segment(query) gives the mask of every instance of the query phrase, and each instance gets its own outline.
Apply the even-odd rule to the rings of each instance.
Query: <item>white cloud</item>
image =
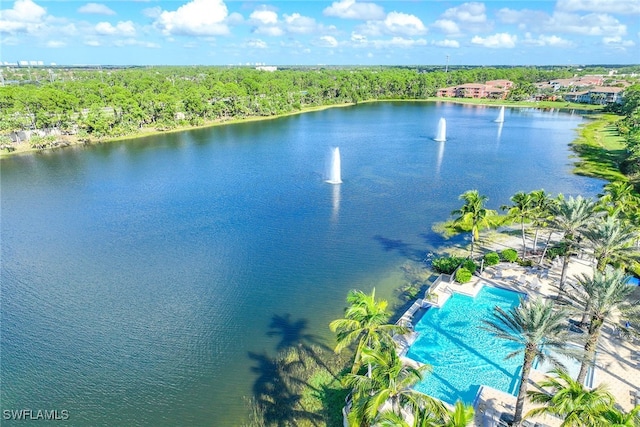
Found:
[[[56,40],[49,40],[46,44],[47,47],[50,48],[58,48],[65,47],[66,45],[66,43],[62,41]]]
[[[444,40],[436,41],[432,41],[431,45],[432,44],[436,46],[442,47],[453,48],[459,48],[460,46],[459,42],[455,40],[450,40],[446,39]]]
[[[118,47],[131,46],[137,46],[156,49],[162,47],[156,43],[138,40],[137,39],[129,38],[130,39],[115,40],[114,45]]]
[[[427,29],[419,18],[413,15],[397,12],[391,12],[386,16],[384,20],[372,21],[368,21],[364,24],[357,27],[356,32],[371,36],[380,36],[384,34],[406,36],[411,36],[425,34]]]
[[[422,46],[427,45],[426,40],[422,39],[414,39],[399,37],[394,37],[388,40],[374,40],[372,43],[374,47],[379,48],[391,48],[395,47],[400,48],[408,48],[416,46]]]
[[[460,34],[460,29],[457,23],[449,19],[440,19],[435,21],[435,22],[431,27],[438,29],[442,32],[448,34]]]
[[[75,24],[71,23],[69,24],[68,24],[58,28],[59,33],[66,36],[73,36],[77,34],[78,30]]]
[[[93,47],[97,47],[101,46],[101,43],[99,41],[95,40],[88,40],[84,41],[84,43],[85,45]]]
[[[142,14],[147,17],[153,19],[157,19],[161,15],[163,11],[161,7],[159,6],[158,6],[150,8],[146,8],[142,10]]]
[[[134,25],[132,21],[120,21],[114,26],[108,22],[101,22],[95,25],[95,29],[96,33],[102,35],[111,35],[130,36],[134,36],[136,32]]]
[[[268,47],[266,42],[262,41],[264,40],[256,39],[252,39],[254,40],[248,40],[247,43],[247,47],[254,48],[258,48],[263,49]]]
[[[517,40],[517,36],[506,33],[498,33],[493,35],[485,37],[475,36],[472,38],[471,43],[483,46],[489,48],[511,48],[515,47]]]
[[[397,47],[398,48],[407,48],[415,46],[422,46],[427,45],[427,41],[423,39],[416,39],[397,36],[393,37],[390,39],[376,39],[370,40],[364,35],[353,32],[351,36],[351,46],[355,48],[367,48],[372,47],[378,49]]]
[[[31,0],[16,0],[12,9],[4,9],[0,11],[0,33],[33,32],[37,30],[42,26],[46,13],[46,9],[38,5]]]
[[[229,29],[225,22],[228,14],[227,8],[223,0],[193,0],[181,6],[176,11],[163,11],[155,22],[155,25],[166,35],[191,35],[200,36],[225,35],[229,33]]]
[[[534,24],[538,24],[549,21],[550,17],[547,13],[540,11],[528,9],[516,10],[506,8],[502,8],[496,12],[496,16],[501,23],[512,24],[517,24],[521,28],[525,28],[529,25]]]
[[[606,14],[597,14],[593,13],[581,16],[580,15],[561,12],[555,12],[548,22],[541,23],[545,32],[550,31],[562,33],[570,33],[595,36],[605,35],[610,36],[621,36],[627,34],[626,25],[622,24],[615,18]]]
[[[615,36],[613,37],[603,37],[603,44],[607,46],[614,47],[631,47],[635,46],[635,42],[631,40],[624,40],[619,36]]]
[[[226,22],[230,25],[238,25],[243,23],[244,19],[242,15],[236,12],[233,12],[227,17]]]
[[[476,24],[485,23],[487,19],[485,9],[484,3],[474,2],[469,2],[453,8],[447,9],[441,17],[460,22]]]
[[[251,13],[250,18],[251,19],[261,24],[270,25],[277,24],[278,20],[278,16],[276,12],[269,10],[256,10]]]
[[[315,20],[312,18],[300,15],[299,13],[294,13],[291,15],[284,14],[283,16],[285,25],[287,32],[291,33],[300,34],[309,34],[319,30],[319,28]]]
[[[79,8],[78,11],[79,13],[88,14],[114,15],[117,13],[111,9],[107,6],[103,4],[95,3],[87,3]]]
[[[280,36],[284,34],[284,31],[281,27],[279,22],[277,13],[273,11],[265,9],[260,9],[252,12],[249,18],[249,22],[253,25],[252,33],[261,34],[269,36]]]
[[[520,11],[506,8],[502,8],[495,14],[500,22],[508,24],[517,24],[519,29],[524,30],[529,30],[540,33],[578,34],[588,36],[624,36],[627,32],[627,27],[614,17],[605,13],[591,13],[584,15],[559,11],[554,12],[551,16],[541,11],[536,11],[524,9]]]
[[[426,33],[427,29],[419,18],[413,15],[397,12],[390,12],[384,21],[384,25],[388,32],[396,34],[413,35],[417,35]]]
[[[556,7],[557,10],[572,12],[580,11],[606,13],[617,13],[626,15],[633,14],[640,14],[640,0],[558,0]]]
[[[284,34],[284,30],[278,26],[260,26],[254,28],[253,32],[257,34],[261,34],[274,37],[281,36]]]
[[[443,32],[452,36],[458,36],[463,33],[474,33],[490,31],[493,26],[493,22],[487,20],[485,3],[475,2],[467,2],[455,7],[450,8],[440,15],[440,18],[434,23],[433,27]]]
[[[367,42],[367,38],[364,35],[356,33],[352,33],[351,37],[351,41],[358,44],[362,44]]]
[[[327,47],[334,47],[338,46],[338,43],[336,39],[332,36],[322,36],[318,39],[320,40],[320,45]]]
[[[326,16],[332,16],[346,19],[369,20],[378,20],[384,18],[384,9],[380,6],[373,3],[365,2],[356,2],[356,0],[341,0],[336,2],[324,9],[323,14]]]
[[[554,35],[548,36],[543,35],[539,35],[537,38],[533,38],[531,33],[525,33],[525,38],[520,42],[525,45],[536,46],[546,46],[562,48],[567,48],[574,47],[574,43],[570,41]]]

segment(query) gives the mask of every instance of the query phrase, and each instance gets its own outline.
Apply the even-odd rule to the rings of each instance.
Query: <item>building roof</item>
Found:
[[[595,88],[589,91],[592,93],[617,93],[621,92],[625,89],[624,88],[616,87],[598,87],[600,88]]]

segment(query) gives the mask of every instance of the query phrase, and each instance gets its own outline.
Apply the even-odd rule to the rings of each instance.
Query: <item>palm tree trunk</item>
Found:
[[[584,356],[576,381],[583,385],[590,366],[591,366],[595,353],[601,330],[602,321],[598,319],[592,319],[589,329],[589,334],[584,349]]]
[[[566,281],[566,279],[568,268],[570,257],[569,253],[568,253],[564,255],[563,260],[563,264],[562,269],[561,276],[558,289],[558,298],[560,298]]]
[[[522,420],[523,411],[527,388],[527,384],[535,355],[536,349],[527,347],[525,350],[524,359],[520,381],[520,386],[517,398],[513,425],[518,426]]]
[[[473,232],[472,231],[471,242],[470,255],[470,259],[473,259],[474,248],[475,240],[475,236]]]
[[[543,261],[545,256],[552,237],[552,236],[554,232],[555,231],[551,230],[545,244],[542,254],[538,263],[538,265],[541,265]]]
[[[523,246],[522,259],[524,260],[526,256],[526,242],[525,231],[524,222],[522,219],[521,224],[521,230]]]

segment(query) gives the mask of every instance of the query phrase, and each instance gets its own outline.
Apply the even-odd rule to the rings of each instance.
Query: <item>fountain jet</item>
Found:
[[[495,121],[495,122],[499,123],[503,123],[504,122],[504,118],[505,108],[503,105],[500,109],[499,114]]]
[[[441,142],[446,141],[446,121],[444,118],[440,118],[438,125],[436,139],[435,137],[435,141]]]
[[[341,164],[339,147],[334,147],[332,150],[331,158],[328,173],[328,178],[326,182],[333,184],[338,184],[342,183],[341,176]]]

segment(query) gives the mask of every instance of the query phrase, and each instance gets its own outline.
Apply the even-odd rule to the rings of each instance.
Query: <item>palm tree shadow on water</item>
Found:
[[[344,397],[341,388],[333,384],[338,378],[335,366],[330,366],[325,362],[334,352],[317,337],[307,332],[308,321],[304,319],[292,320],[290,314],[273,316],[266,335],[270,337],[279,337],[275,348],[279,352],[273,358],[265,351],[261,353],[249,352],[248,355],[252,363],[251,371],[257,375],[253,385],[249,426],[296,426],[300,425],[317,426],[334,425],[327,422],[331,417],[329,413],[336,412],[331,402],[340,401],[344,404]],[[311,384],[309,380],[312,374],[321,373],[329,379],[319,384]]]

